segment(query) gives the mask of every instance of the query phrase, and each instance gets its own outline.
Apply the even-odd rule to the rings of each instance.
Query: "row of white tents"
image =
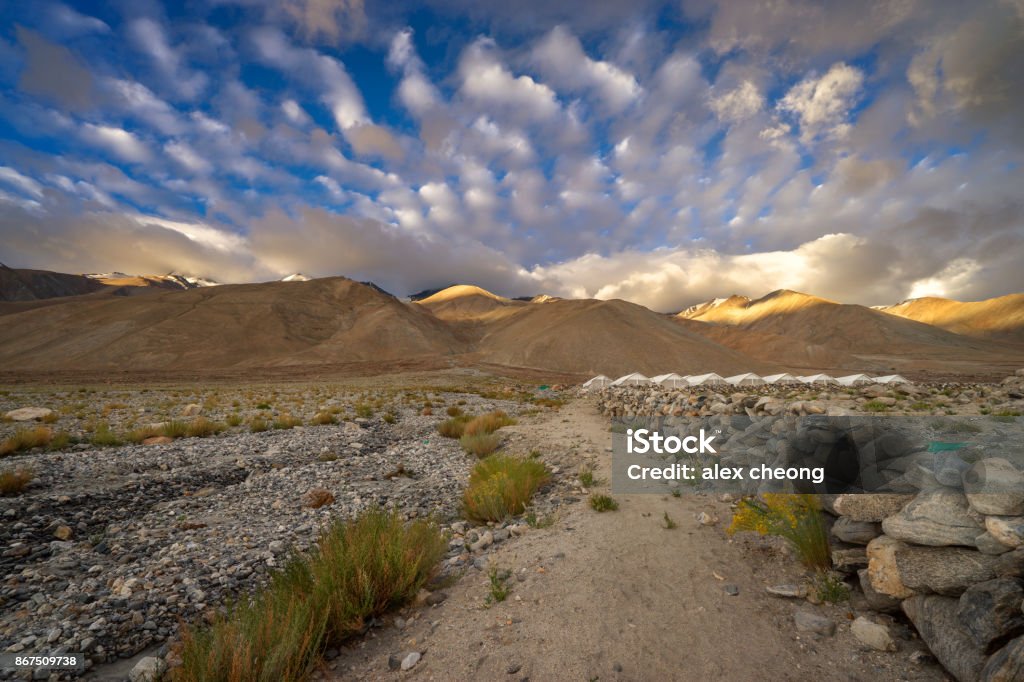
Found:
[[[683,376],[673,373],[649,377],[639,373],[630,373],[614,380],[604,375],[594,377],[583,384],[584,389],[604,388],[611,386],[624,386],[657,385],[670,388],[684,388],[698,386],[752,386],[797,384],[852,386],[875,384],[911,383],[900,375],[890,375],[873,377],[865,374],[855,374],[839,377],[834,377],[824,374],[816,374],[804,376],[796,376],[786,373],[761,376],[751,373],[745,373],[727,377],[723,377],[715,373]]]

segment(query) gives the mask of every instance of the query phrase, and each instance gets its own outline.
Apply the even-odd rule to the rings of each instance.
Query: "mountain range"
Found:
[[[842,303],[784,289],[756,299],[734,296],[708,301],[671,316],[626,301],[554,298],[508,299],[472,285],[455,285],[411,301],[400,300],[375,286],[339,277],[312,279],[297,275],[280,282],[209,286],[208,282],[174,276],[148,277],[73,275],[0,267],[0,370],[10,373],[113,372],[196,373],[229,371],[244,374],[260,368],[302,372],[331,367],[370,374],[415,363],[419,367],[476,367],[547,372],[580,377],[594,374],[663,373],[810,371],[897,372],[922,377],[995,377],[1024,365],[1024,293],[969,304],[943,299],[920,299],[878,309]]]

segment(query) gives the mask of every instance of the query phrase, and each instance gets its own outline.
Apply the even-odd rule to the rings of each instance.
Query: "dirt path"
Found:
[[[937,667],[909,664],[910,642],[896,655],[862,652],[843,624],[832,638],[819,639],[796,631],[791,614],[799,608],[813,609],[844,624],[853,616],[849,607],[817,607],[766,595],[765,585],[799,580],[799,571],[792,561],[741,541],[729,542],[722,525],[702,526],[694,518],[702,509],[728,520],[728,505],[685,493],[680,499],[658,495],[619,495],[620,511],[597,514],[585,503],[570,505],[551,528],[535,530],[508,542],[490,556],[490,565],[513,570],[509,599],[486,608],[487,572],[472,569],[448,592],[449,598],[439,606],[410,609],[399,617],[412,620],[401,629],[389,623],[333,660],[325,676],[377,680],[411,677],[426,680],[834,680],[945,679]],[[513,427],[532,441],[553,446],[578,446],[580,461],[592,461],[606,483],[610,474],[608,425],[586,401],[577,401],[537,423]],[[389,671],[388,655],[419,650],[423,659],[409,672]],[[670,531],[661,525],[666,512],[680,525]],[[727,595],[726,585],[740,589],[736,596]]]

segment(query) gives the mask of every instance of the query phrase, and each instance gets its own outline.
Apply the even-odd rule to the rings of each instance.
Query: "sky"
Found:
[[[227,282],[268,281],[296,272],[373,281],[398,296],[455,283],[474,283],[500,294],[622,298],[665,312],[733,293],[756,296],[784,287],[852,303],[878,305],[931,294],[970,301],[1024,290],[1024,0],[723,1],[491,0],[222,0],[67,2],[0,4],[0,261],[10,266],[73,272],[177,273]]]

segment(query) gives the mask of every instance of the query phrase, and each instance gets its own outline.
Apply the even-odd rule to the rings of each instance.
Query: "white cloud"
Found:
[[[460,93],[479,106],[503,111],[508,117],[530,121],[549,121],[562,110],[551,88],[526,75],[515,76],[495,54],[496,48],[493,41],[481,38],[467,48],[460,59],[459,72],[461,79]]]
[[[212,166],[207,160],[203,158],[188,144],[182,141],[175,141],[167,143],[164,147],[165,152],[186,169],[195,173],[206,174],[212,170]]]
[[[738,87],[720,94],[712,92],[709,101],[709,106],[719,119],[728,122],[738,122],[747,119],[761,111],[764,106],[765,101],[756,84],[749,80],[744,80]]]
[[[563,26],[556,26],[531,50],[531,61],[536,64],[548,81],[556,87],[572,92],[594,91],[611,113],[617,113],[637,100],[642,95],[642,90],[634,76],[608,61],[592,59],[586,55],[577,37],[573,35]]]
[[[152,158],[148,148],[135,134],[120,128],[112,126],[90,124],[86,123],[82,129],[82,135],[85,140],[112,153],[123,161],[142,163]]]
[[[294,124],[299,126],[303,126],[307,125],[312,121],[303,108],[293,99],[286,99],[281,104],[281,109],[289,121]]]
[[[204,91],[208,83],[208,79],[203,73],[194,71],[186,67],[177,49],[171,45],[163,27],[154,20],[147,18],[140,18],[131,22],[128,27],[129,34],[136,48],[150,56],[158,70],[163,75],[166,86],[183,98],[194,99]]]
[[[184,126],[177,113],[169,104],[156,96],[149,88],[135,81],[111,78],[104,81],[105,87],[123,109],[136,115],[141,120],[154,129],[166,135],[174,135],[183,132]]]
[[[42,186],[35,180],[20,173],[15,169],[5,166],[0,166],[0,182],[7,184],[17,189],[21,192],[32,196],[36,198],[42,198]]]
[[[794,114],[799,119],[802,141],[809,142],[821,135],[840,137],[848,130],[848,115],[863,87],[864,75],[861,70],[843,63],[836,63],[821,77],[811,76],[792,87],[780,101],[778,105],[780,110]]]

